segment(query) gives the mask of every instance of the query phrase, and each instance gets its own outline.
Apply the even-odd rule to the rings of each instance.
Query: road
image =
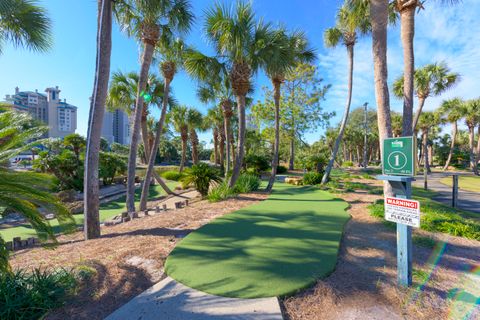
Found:
[[[441,202],[451,206],[452,196],[452,187],[443,184],[439,181],[445,177],[452,176],[452,172],[432,172],[428,177],[428,188],[438,193],[433,199],[433,200]],[[476,192],[466,191],[459,188],[458,201],[458,208],[480,214],[480,193]],[[417,175],[415,183],[414,181],[414,186],[423,188],[423,175]],[[458,175],[469,175],[471,174],[465,173],[458,173]]]

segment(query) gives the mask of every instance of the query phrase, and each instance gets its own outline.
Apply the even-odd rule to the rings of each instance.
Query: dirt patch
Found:
[[[71,235],[59,237],[60,245],[54,250],[42,248],[36,248],[15,252],[11,258],[11,263],[14,268],[48,267],[81,268],[87,269],[94,274],[77,296],[64,307],[48,315],[47,319],[102,319],[119,307],[163,278],[163,264],[169,253],[184,236],[215,218],[253,204],[266,198],[265,194],[248,194],[222,202],[212,204],[205,201],[194,202],[187,207],[177,210],[171,210],[115,226],[102,228],[102,238],[83,242],[83,235],[79,232]]]
[[[435,248],[414,247],[413,257],[414,263],[414,284],[411,289],[398,288],[396,284],[396,237],[395,230],[389,229],[380,221],[368,214],[367,206],[380,197],[368,194],[364,191],[337,195],[351,204],[349,212],[353,218],[347,223],[336,270],[327,278],[319,282],[312,288],[285,299],[281,300],[286,318],[291,320],[340,319],[451,319],[480,319],[480,307],[475,305],[475,300],[480,298],[480,273],[474,273],[480,266],[480,242],[441,234],[432,234],[417,229],[414,233],[420,235],[427,235],[436,239],[438,243]],[[375,180],[358,180],[358,182],[379,185]]]

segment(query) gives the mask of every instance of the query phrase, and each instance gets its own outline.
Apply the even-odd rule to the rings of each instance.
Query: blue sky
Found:
[[[53,23],[54,46],[48,53],[34,53],[7,46],[0,58],[0,100],[7,94],[12,94],[16,85],[22,90],[38,90],[42,92],[45,88],[58,85],[62,91],[60,96],[78,107],[78,133],[86,134],[89,103],[93,82],[95,61],[96,13],[97,5],[95,0],[79,1],[43,0],[38,2],[47,9]],[[426,9],[417,14],[417,24],[415,41],[416,65],[420,66],[431,62],[444,61],[455,71],[462,75],[462,82],[452,90],[440,97],[427,99],[426,110],[436,108],[442,99],[455,96],[472,98],[480,96],[480,24],[478,20],[480,0],[464,0],[462,4],[452,7],[444,7],[432,0],[425,4]],[[326,83],[333,84],[323,105],[327,111],[336,111],[338,115],[331,123],[338,122],[344,107],[346,92],[347,62],[345,48],[327,49],[323,46],[323,31],[334,24],[335,14],[342,1],[334,0],[256,0],[252,2],[259,18],[276,23],[282,23],[288,27],[303,29],[318,52],[320,72]],[[367,102],[374,107],[373,70],[371,52],[371,42],[369,37],[363,37],[355,48],[355,66],[353,99],[352,108]],[[140,51],[135,41],[126,37],[115,24],[114,29],[111,71],[138,71]],[[182,71],[173,82],[175,96],[181,103],[194,106],[205,113],[208,106],[201,104],[195,96],[196,86]],[[402,72],[402,51],[398,26],[389,29],[388,57],[390,82]],[[212,4],[214,0],[191,0],[196,14],[196,24],[186,41],[201,50],[209,50],[202,32],[203,10]],[[316,141],[322,133],[320,129],[306,135],[306,140],[310,142]],[[255,79],[258,88],[269,83],[260,73]],[[392,109],[401,111],[401,101],[392,98]],[[209,142],[211,138],[208,133],[203,133],[201,139]],[[261,90],[257,89],[257,98],[261,98]]]

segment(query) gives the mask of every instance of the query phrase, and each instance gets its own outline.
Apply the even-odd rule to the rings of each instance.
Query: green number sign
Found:
[[[388,138],[384,140],[383,157],[383,162],[382,166],[383,174],[388,175],[396,175],[411,176],[415,175],[415,171],[416,167],[415,162],[416,156],[416,141],[414,137],[400,137],[398,138]]]

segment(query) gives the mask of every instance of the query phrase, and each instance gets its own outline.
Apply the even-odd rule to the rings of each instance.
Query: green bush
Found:
[[[267,157],[260,155],[250,154],[245,157],[245,163],[247,167],[247,169],[253,169],[253,173],[259,174],[269,169],[270,165],[270,161]]]
[[[244,173],[239,176],[236,183],[234,188],[235,192],[240,193],[247,193],[258,190],[259,187],[261,182],[260,178],[257,176],[252,174]]]
[[[230,188],[229,187],[227,182],[222,182],[215,187],[210,190],[208,195],[207,198],[210,202],[218,202],[237,195],[234,189]]]
[[[99,176],[102,180],[104,185],[109,185],[113,183],[115,176],[125,174],[127,167],[127,162],[125,157],[119,155],[112,152],[107,152],[101,151],[99,159]]]
[[[209,187],[211,182],[220,182],[221,178],[217,169],[211,167],[205,163],[200,163],[193,166],[185,171],[185,176],[181,181],[187,185],[193,185],[200,194],[204,197],[208,195]]]
[[[186,176],[184,175],[186,174],[176,171],[165,171],[161,173],[161,176],[167,180],[175,181],[179,181]]]
[[[354,165],[355,164],[351,161],[345,161],[342,163],[342,167],[353,167]]]
[[[322,178],[322,174],[315,172],[308,172],[310,173],[306,173],[303,178],[303,184],[306,185],[316,185],[321,183]]]
[[[276,173],[279,174],[283,174],[288,172],[288,168],[284,166],[280,165],[277,168]]]
[[[63,269],[52,271],[38,269],[34,269],[32,273],[28,273],[22,270],[14,273],[0,273],[0,319],[8,320],[11,319],[41,319],[50,310],[62,306],[67,299],[73,294],[77,286],[77,282],[73,274]]]

